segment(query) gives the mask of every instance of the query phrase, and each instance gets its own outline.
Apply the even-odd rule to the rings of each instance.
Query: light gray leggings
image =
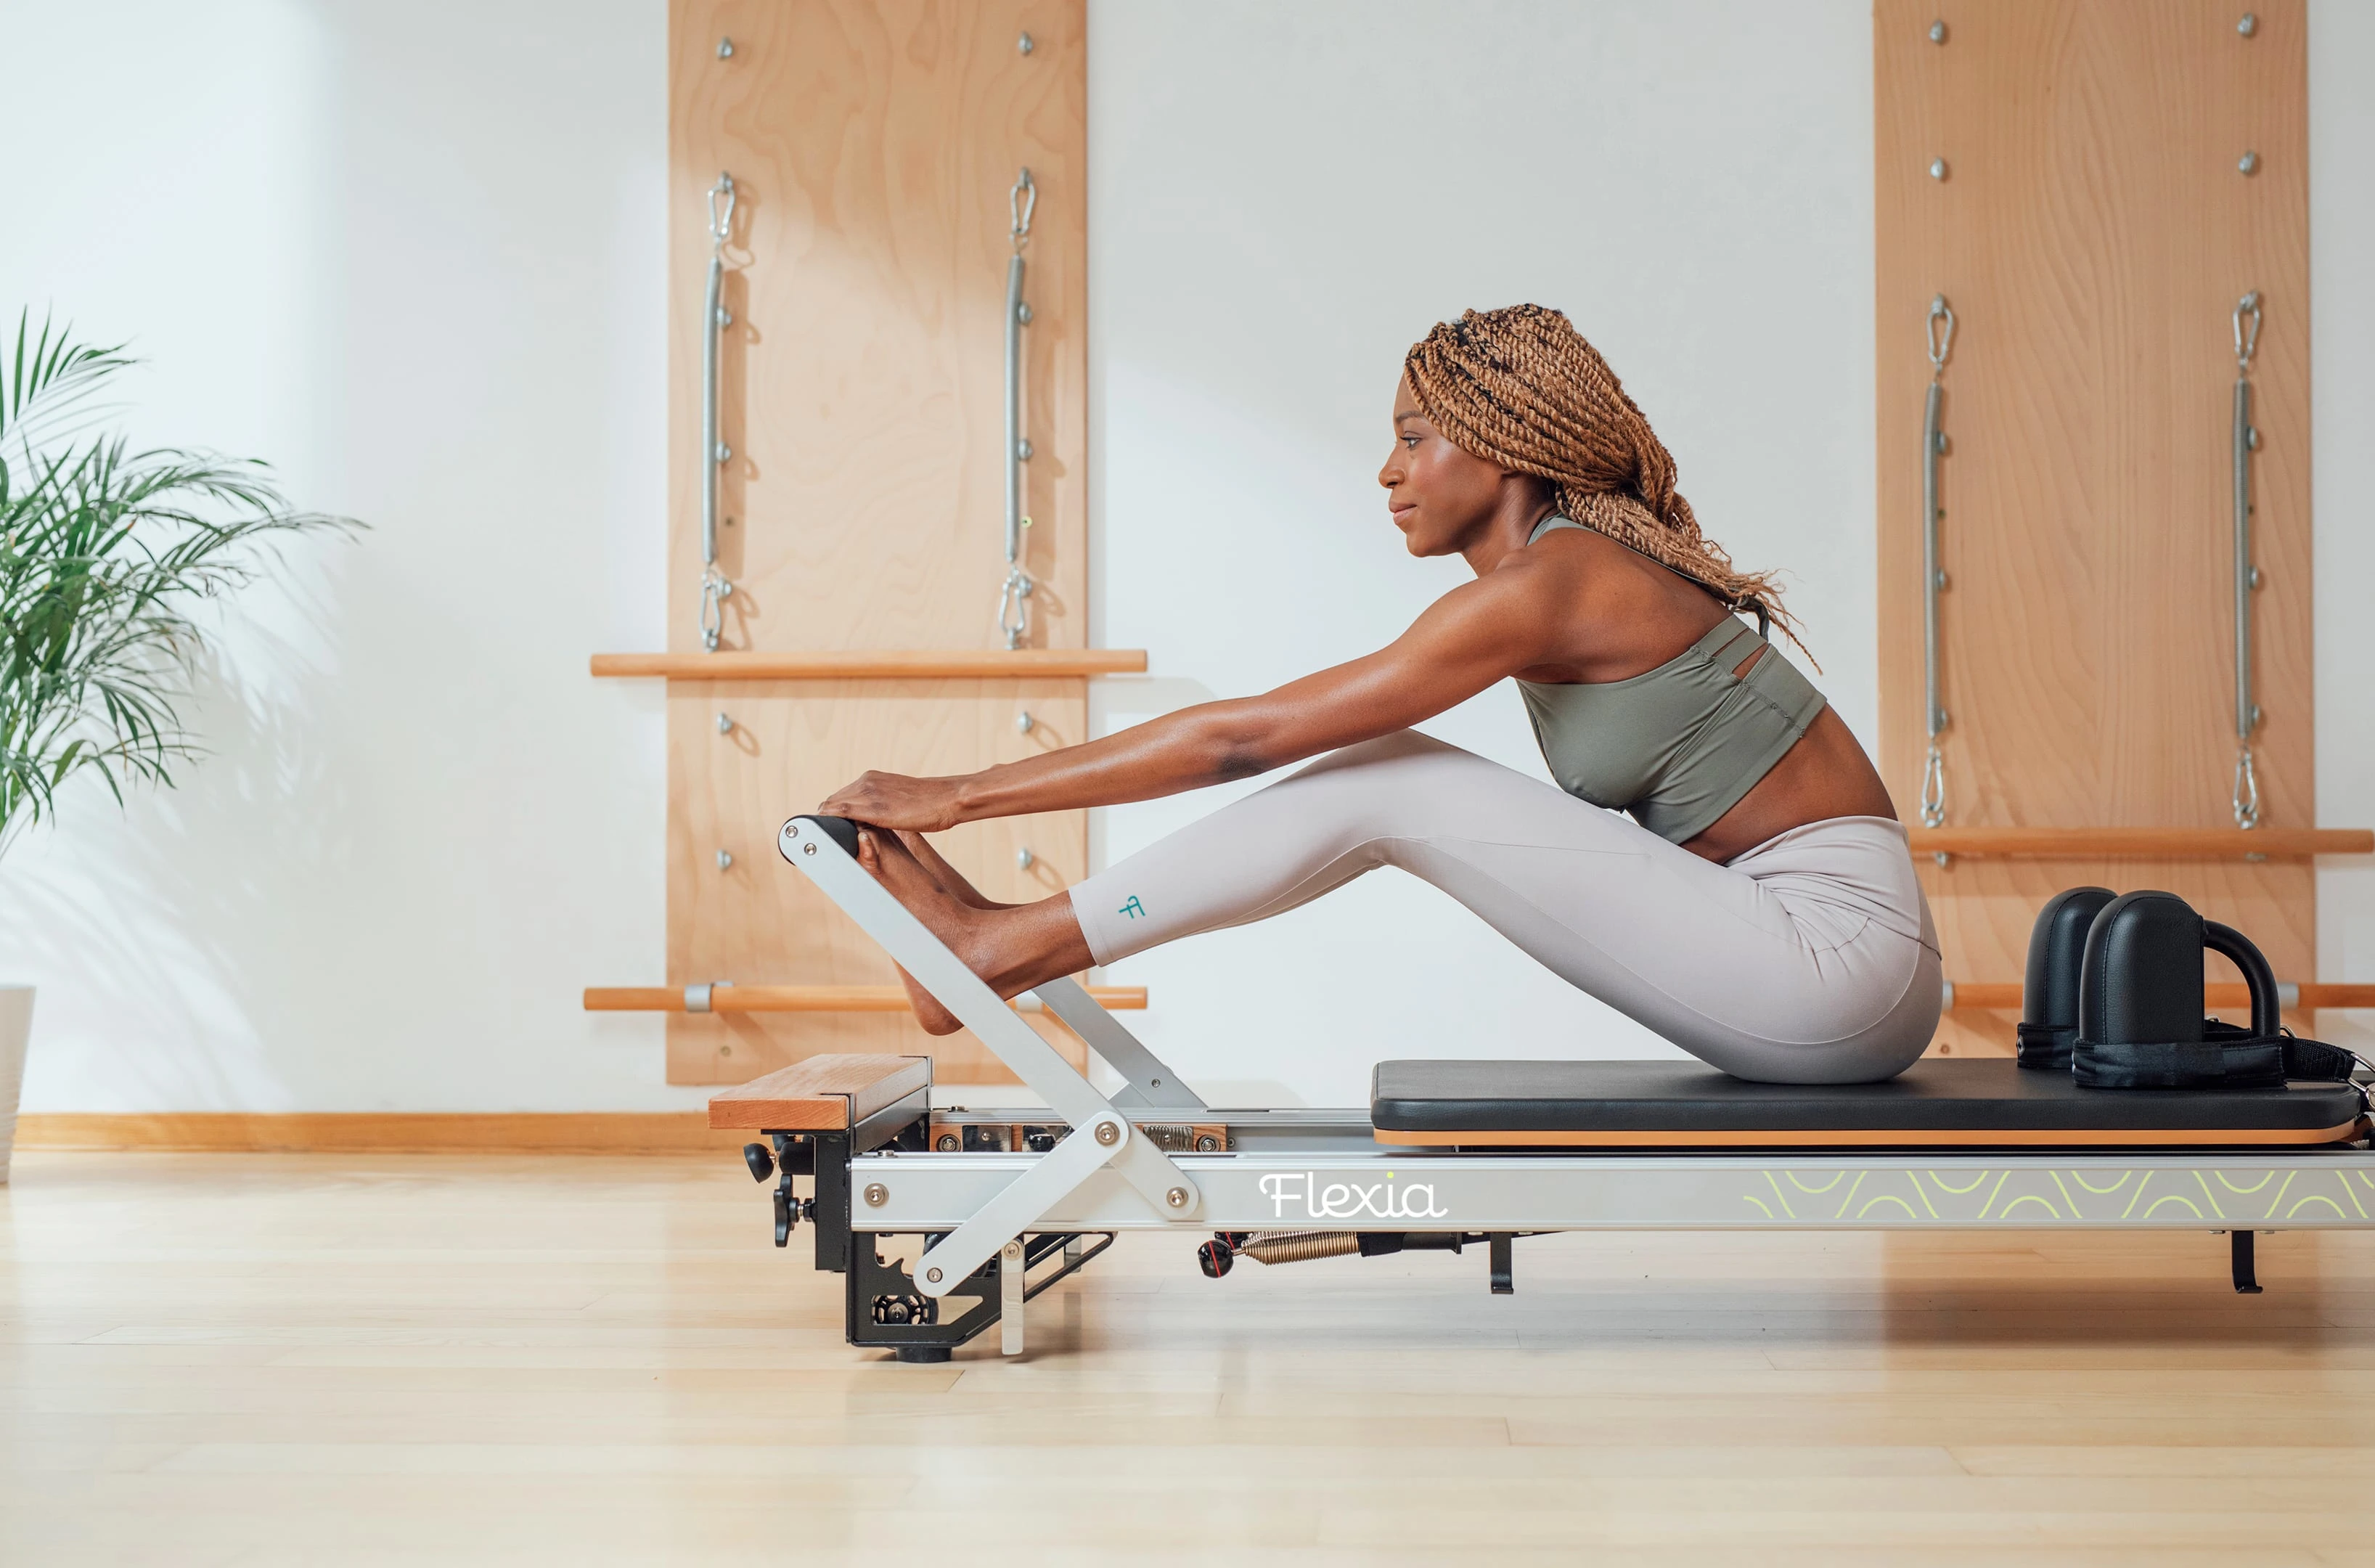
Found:
[[[1923,1052],[1937,1026],[1943,985],[1937,942],[1899,823],[1872,816],[1835,819],[1796,829],[1719,866],[1542,782],[1408,730],[1335,752],[1075,885],[1069,895],[1091,952],[1103,964],[1197,932],[1255,922],[1299,906],[1381,865],[1400,867],[1447,892],[1551,971],[1708,1063],[1744,1079],[1790,1083],[1861,1082],[1895,1076]]]

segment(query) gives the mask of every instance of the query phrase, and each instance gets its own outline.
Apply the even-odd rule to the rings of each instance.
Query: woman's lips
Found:
[[[1416,510],[1415,503],[1408,505],[1389,505],[1389,515],[1398,527],[1404,525],[1409,515]]]

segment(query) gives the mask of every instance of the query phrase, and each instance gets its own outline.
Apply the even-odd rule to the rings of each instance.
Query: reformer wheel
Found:
[[[1233,1267],[1235,1254],[1234,1238],[1227,1233],[1216,1232],[1215,1239],[1201,1243],[1196,1252],[1199,1268],[1207,1278],[1218,1279],[1228,1273]]]
[[[929,1325],[937,1322],[937,1303],[929,1299],[910,1295],[880,1295],[875,1298],[872,1314],[875,1324],[893,1326]]]

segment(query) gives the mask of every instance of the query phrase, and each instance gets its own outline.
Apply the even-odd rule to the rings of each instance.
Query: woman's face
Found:
[[[1507,471],[1453,444],[1421,410],[1407,376],[1398,386],[1393,411],[1394,444],[1377,477],[1388,492],[1388,511],[1411,554],[1424,558],[1459,552],[1489,521],[1499,503]]]

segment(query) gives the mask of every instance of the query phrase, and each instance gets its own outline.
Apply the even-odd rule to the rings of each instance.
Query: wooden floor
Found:
[[[941,1367],[897,1366],[844,1346],[835,1281],[768,1245],[766,1201],[731,1158],[372,1157],[27,1154],[0,1197],[0,1564],[641,1563],[1579,1562],[1601,1564],[2375,1563],[2375,1236],[2263,1239],[2264,1296],[2235,1297],[2212,1237],[1569,1236],[1519,1242],[1517,1296],[1489,1296],[1481,1256],[1332,1260],[1203,1279],[1180,1240],[1135,1238],[1033,1308],[1031,1356],[1003,1362],[991,1340]]]

